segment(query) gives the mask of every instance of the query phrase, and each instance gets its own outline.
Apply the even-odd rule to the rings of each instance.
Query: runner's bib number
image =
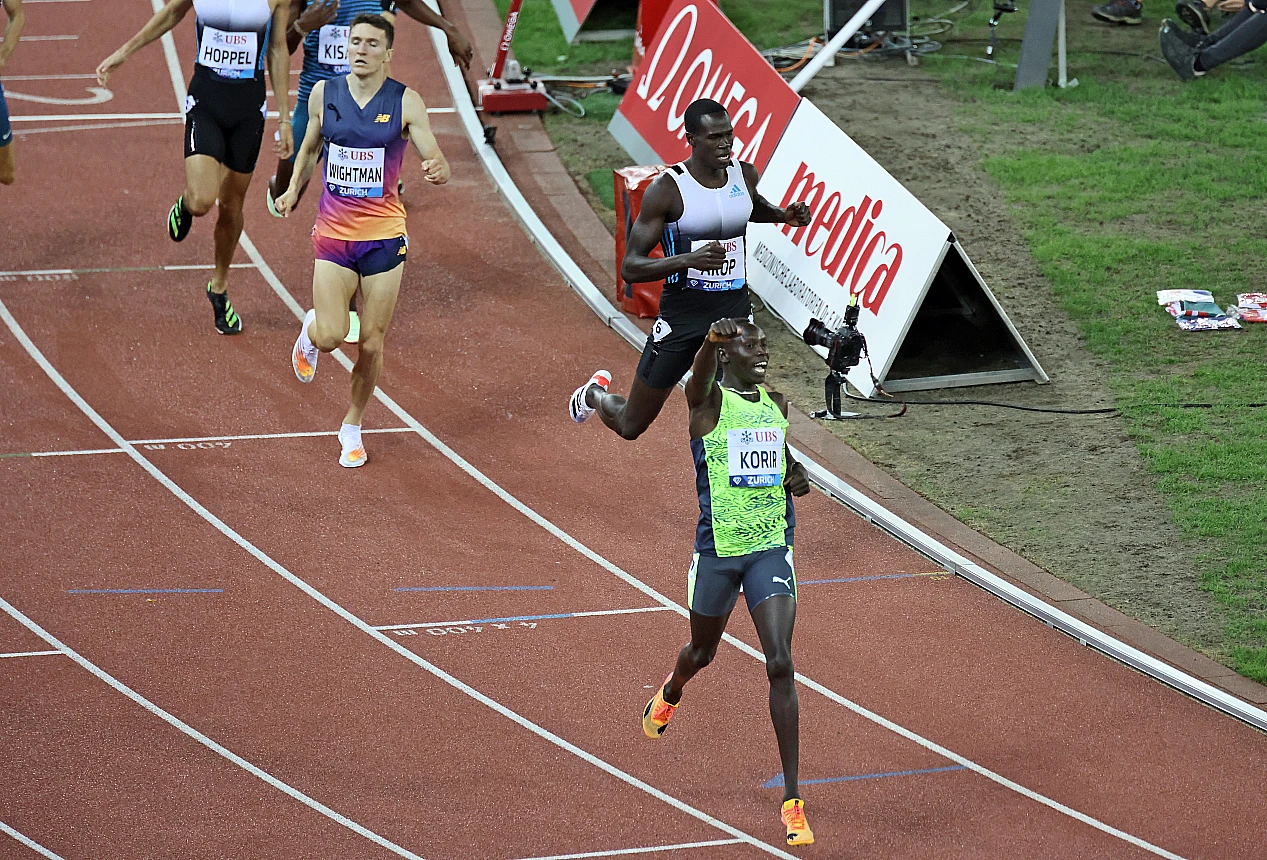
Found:
[[[746,282],[745,253],[745,241],[743,236],[721,240],[692,240],[691,250],[695,251],[710,244],[714,241],[719,241],[726,253],[726,258],[719,269],[704,271],[692,268],[687,269],[687,288],[708,291],[721,291],[737,289],[743,286]]]
[[[729,429],[727,433],[729,483],[731,487],[748,488],[766,488],[781,485],[783,474],[784,431],[780,428],[761,428]]]
[[[326,170],[326,185],[330,192],[341,197],[368,198],[383,198],[385,148],[353,148],[332,144],[328,147]]]
[[[252,31],[242,32],[223,31],[204,25],[197,63],[210,69],[222,77],[237,79],[254,77],[258,53],[258,34]]]
[[[318,59],[321,64],[328,67],[330,71],[339,74],[346,74],[351,70],[347,57],[347,47],[350,30],[350,26],[323,25],[319,31],[319,46]]]

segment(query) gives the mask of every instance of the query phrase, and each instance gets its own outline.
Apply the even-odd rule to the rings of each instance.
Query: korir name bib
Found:
[[[319,33],[319,44],[318,59],[321,64],[328,67],[332,72],[346,74],[351,70],[347,57],[347,47],[350,30],[350,26],[327,25],[321,26]]]
[[[204,25],[197,63],[225,78],[252,78],[255,74],[255,68],[258,57],[258,38],[255,32],[239,32],[223,31]]]
[[[329,144],[326,168],[326,184],[329,191],[337,196],[358,198],[383,197],[385,148],[355,148]]]
[[[706,271],[691,268],[687,269],[687,288],[708,291],[721,291],[737,289],[746,283],[745,248],[744,236],[721,240],[692,240],[691,250],[695,251],[716,241],[720,242],[726,253],[726,257],[720,268]]]
[[[784,431],[780,428],[734,428],[727,431],[727,446],[729,481],[730,487],[763,488],[777,486],[782,482],[784,441]]]

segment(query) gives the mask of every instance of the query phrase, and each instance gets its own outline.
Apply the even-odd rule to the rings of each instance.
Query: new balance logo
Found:
[[[782,583],[785,588],[792,591],[792,582],[794,577],[789,577],[785,579],[772,576],[773,583]]]
[[[375,120],[375,123],[388,123],[391,118],[391,114],[378,114]]]
[[[729,196],[732,199],[737,197],[744,196],[746,192],[742,189],[736,184],[734,186],[733,184]]]

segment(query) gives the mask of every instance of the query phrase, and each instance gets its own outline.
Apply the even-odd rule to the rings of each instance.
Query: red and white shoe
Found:
[[[341,453],[338,464],[346,468],[353,468],[363,466],[367,461],[367,456],[361,439],[360,426],[343,424],[338,435],[341,447]]]
[[[569,411],[571,419],[578,424],[584,422],[596,411],[594,407],[588,405],[585,400],[585,395],[591,386],[597,386],[606,392],[611,384],[611,373],[602,369],[595,372],[587,382],[575,390],[569,401]]]

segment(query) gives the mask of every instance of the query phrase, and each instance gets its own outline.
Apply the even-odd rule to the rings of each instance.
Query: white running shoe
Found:
[[[611,373],[602,369],[595,372],[587,382],[575,390],[569,401],[569,411],[571,419],[578,424],[586,421],[596,411],[594,407],[588,405],[585,400],[585,396],[590,386],[597,386],[607,392],[611,382]]]
[[[270,183],[266,182],[265,185],[267,209],[272,216],[279,218],[285,217],[277,210],[272,192]]]
[[[308,327],[315,319],[315,309],[310,309],[305,316],[302,325],[300,334],[296,341],[292,351],[292,367],[299,381],[306,383],[310,383],[314,377],[319,353],[316,347],[312,345],[307,335]]]
[[[361,438],[360,427],[355,425],[343,424],[339,432],[339,439],[341,447],[341,453],[338,464],[346,468],[354,468],[364,465],[368,459]]]
[[[361,327],[359,313],[352,309],[349,313],[349,330],[344,339],[344,343],[355,344],[359,342],[360,329]]]

